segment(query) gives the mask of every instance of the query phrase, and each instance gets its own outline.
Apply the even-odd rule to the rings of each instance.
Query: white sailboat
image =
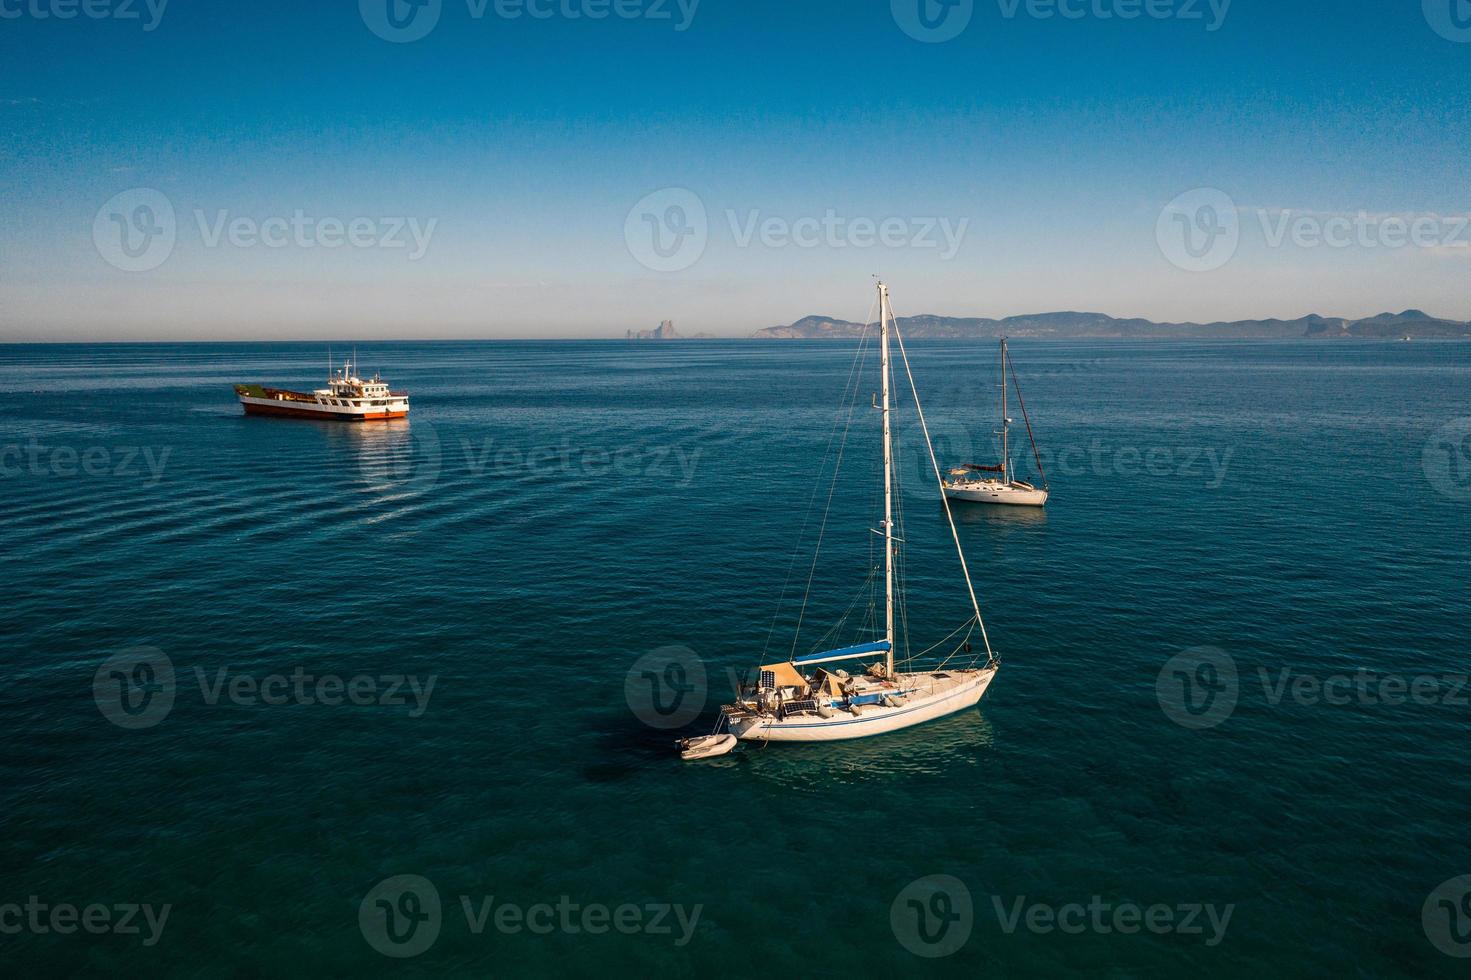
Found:
[[[843,647],[792,656],[785,662],[761,665],[757,684],[743,687],[734,703],[723,706],[721,721],[740,741],[821,742],[859,738],[899,731],[976,705],[998,672],[999,662],[991,648],[948,503],[943,506],[959,559],[973,616],[932,649],[949,644],[951,649],[935,654],[936,665],[920,670],[913,655],[903,664],[896,663],[896,541],[894,513],[895,472],[891,420],[890,337],[896,337],[911,389],[914,381],[890,307],[887,286],[878,284],[883,450],[883,519],[882,524],[884,596],[883,635]],[[925,436],[938,489],[943,482],[916,391],[915,409]],[[985,652],[972,655],[970,637],[978,632]],[[855,662],[860,665],[851,673],[830,665]]]
[[[1043,487],[1039,489],[1031,483],[1015,479],[1009,455],[1009,430],[1013,420],[1009,417],[1007,375],[1009,369],[1016,384],[1018,401],[1023,413],[1039,473],[1043,473],[1041,461],[1015,374],[1007,348],[1007,339],[1003,337],[1000,342],[1001,404],[1001,462],[997,465],[970,464],[950,470],[948,479],[943,481],[944,494],[949,498],[968,502],[1003,505],[1043,507],[1051,494],[1043,476]]]

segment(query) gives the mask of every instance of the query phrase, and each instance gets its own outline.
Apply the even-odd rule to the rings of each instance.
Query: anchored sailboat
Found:
[[[997,433],[1001,438],[1001,462],[996,465],[968,464],[950,471],[948,480],[943,481],[944,494],[949,498],[969,502],[992,504],[1041,507],[1045,505],[1050,493],[1019,385],[1008,351],[1006,337],[1000,340],[1001,406],[1001,428]],[[1009,455],[1009,430],[1013,421],[1009,416],[1007,378],[1008,370],[1014,383],[1043,487],[1039,489],[1031,483],[1015,479]]]
[[[896,602],[907,648],[908,622],[901,588],[896,588],[895,472],[892,434],[890,340],[896,338],[939,489],[943,482],[900,336],[890,308],[887,286],[878,284],[881,393],[882,425],[883,501],[882,542],[883,611],[882,636],[857,637],[861,642],[800,655],[793,654],[787,661],[761,665],[757,684],[743,686],[735,702],[722,707],[721,722],[740,740],[798,742],[836,741],[876,735],[906,728],[973,706],[980,700],[997,673],[1000,664],[990,646],[948,503],[944,507],[973,615],[936,646],[900,661],[896,656],[900,641],[896,628]],[[985,652],[972,654],[971,637],[978,633]],[[934,667],[921,670],[916,662],[933,653]],[[851,673],[832,665],[855,662],[860,665]]]

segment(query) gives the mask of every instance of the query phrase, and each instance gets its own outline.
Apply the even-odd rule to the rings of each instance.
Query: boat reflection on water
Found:
[[[366,490],[389,495],[426,492],[438,483],[443,467],[443,450],[434,426],[422,421],[396,419],[378,422],[372,425],[335,426],[324,430],[325,443],[332,456],[339,461],[344,477],[358,483]]]
[[[1048,510],[1041,507],[962,507],[953,509],[957,524],[965,526],[980,526],[1003,530],[1008,528],[1045,526],[1047,522]]]
[[[804,745],[772,745],[764,749],[759,741],[748,743],[741,755],[712,764],[745,762],[748,774],[797,791],[824,790],[833,783],[850,785],[856,781],[886,781],[951,772],[958,766],[977,765],[994,744],[994,728],[980,709],[953,714],[915,727],[886,734],[885,738],[816,743],[820,748]]]

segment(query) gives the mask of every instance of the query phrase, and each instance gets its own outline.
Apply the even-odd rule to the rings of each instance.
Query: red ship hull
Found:
[[[355,414],[341,413],[280,405],[261,405],[247,402],[242,404],[246,415],[304,418],[344,422],[383,421],[408,417],[406,412],[388,412]]]

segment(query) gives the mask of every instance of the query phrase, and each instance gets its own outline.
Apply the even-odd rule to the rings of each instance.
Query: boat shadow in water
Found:
[[[674,747],[679,739],[710,734],[718,715],[714,710],[708,712],[686,726],[669,729],[654,728],[627,714],[603,719],[603,723],[590,726],[585,734],[595,747],[595,760],[582,766],[582,774],[589,782],[606,783],[621,782],[653,767],[665,768],[687,766],[691,763],[681,761]],[[700,766],[733,765],[740,755],[738,751],[730,756],[700,761]]]

